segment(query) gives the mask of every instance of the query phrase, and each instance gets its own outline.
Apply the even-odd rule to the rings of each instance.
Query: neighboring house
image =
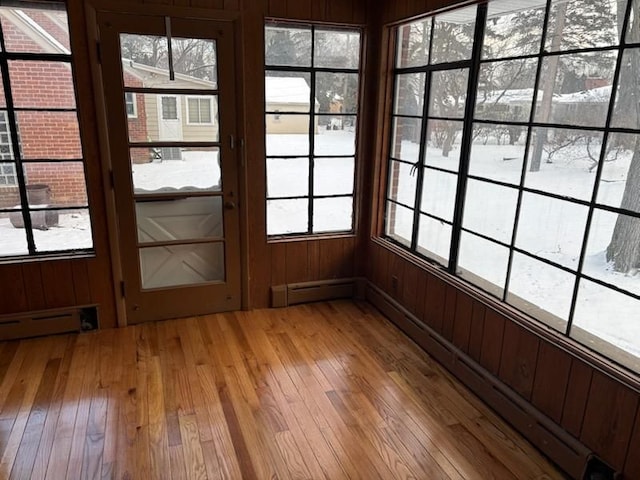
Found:
[[[219,140],[218,110],[215,96],[191,95],[146,95],[126,93],[126,105],[131,141],[161,141],[210,142]],[[214,82],[176,73],[174,81],[169,80],[169,70],[148,66],[123,58],[123,69],[126,87],[162,88],[178,88],[208,90],[213,90],[215,86]],[[136,151],[132,154],[134,163],[145,163],[155,159],[170,160],[178,160],[182,158],[180,148],[162,148],[152,152]]]
[[[291,115],[281,114],[277,112],[296,113],[310,113],[310,103],[311,89],[303,77],[265,77],[265,93],[266,111],[271,113],[266,117],[266,134],[309,134],[309,117],[304,115]],[[319,109],[319,103],[316,99],[314,109],[316,113]],[[315,130],[317,133],[318,122],[316,116]]]

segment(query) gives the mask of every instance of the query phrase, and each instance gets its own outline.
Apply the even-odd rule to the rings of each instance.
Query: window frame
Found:
[[[125,109],[127,113],[127,118],[138,118],[137,105],[137,95],[133,92],[125,92]],[[132,110],[131,114],[129,111],[129,107],[131,104]]]
[[[420,252],[418,246],[420,206],[424,184],[420,174],[426,167],[424,152],[426,145],[424,133],[427,129],[430,73],[445,67],[465,66],[459,61],[448,64],[431,64],[430,60],[423,66],[399,66],[400,32],[402,28],[420,21],[415,19],[392,26],[388,95],[389,109],[385,119],[387,145],[383,162],[384,181],[381,185],[379,200],[380,212],[378,227],[374,232],[374,236],[452,276],[481,290],[500,305],[524,313],[524,317],[551,328],[562,338],[578,342],[623,367],[640,373],[625,357],[632,355],[616,345],[574,324],[581,285],[589,282],[640,302],[640,294],[589,274],[585,267],[589,241],[595,214],[600,212],[630,216],[640,221],[640,213],[603,203],[598,197],[610,136],[617,134],[640,134],[640,128],[615,128],[612,123],[620,83],[624,52],[640,49],[640,43],[627,39],[633,0],[628,0],[624,10],[624,25],[618,39],[613,45],[546,51],[545,45],[552,1],[546,2],[539,52],[501,58],[483,58],[482,51],[488,8],[486,3],[477,5],[473,50],[469,65],[470,69],[459,169],[459,182],[457,188],[449,256],[446,262],[439,261],[434,255]],[[563,124],[550,117],[544,121],[536,119],[536,111],[542,96],[540,92],[544,60],[564,55],[602,52],[614,52],[611,86],[612,92],[606,107],[606,119],[601,126],[586,126]],[[592,132],[602,134],[602,143],[590,197],[582,199],[535,188],[525,183],[533,144],[534,130],[541,128]],[[525,194],[539,195],[550,200],[565,201],[588,208],[577,266],[567,267],[516,245],[517,228],[522,211],[523,198]],[[396,115],[398,77],[403,74],[424,72],[426,76],[423,114],[414,117],[423,123],[419,157],[415,165],[419,173],[416,183],[415,203],[411,206],[393,201],[391,188],[393,163],[401,159],[394,158],[394,119],[401,115]],[[530,116],[527,121],[513,121],[477,119],[475,113],[477,109],[478,81],[481,65],[518,59],[535,59],[537,63]],[[570,307],[565,323],[559,328],[507,300],[510,293],[513,258],[517,253],[572,275],[573,281]],[[520,183],[510,184],[470,173],[473,128],[478,124],[488,126],[518,126],[527,131]],[[493,237],[480,234],[465,227],[463,221],[469,179],[494,185],[514,188],[518,197],[511,241],[502,242]],[[463,233],[470,234],[508,249],[509,256],[505,281],[500,296],[491,289],[491,281],[476,274],[464,275],[460,273],[460,244]],[[402,241],[402,237],[393,238],[389,225],[391,204],[410,209],[414,219],[409,243]],[[592,349],[586,339],[605,345],[596,350]],[[439,12],[425,16],[420,20],[435,19]],[[469,7],[462,5],[449,9],[444,13]],[[431,27],[429,48],[432,49],[433,31]],[[640,359],[635,358],[635,365],[640,364]],[[544,309],[536,304],[533,308]],[[412,162],[401,162],[412,166]]]
[[[18,198],[19,204],[12,208],[0,208],[0,214],[5,215],[15,214],[18,206],[26,238],[27,253],[0,255],[0,263],[12,263],[55,258],[70,258],[95,256],[95,239],[89,194],[85,147],[83,128],[79,116],[79,102],[74,54],[70,50],[55,41],[62,53],[36,52],[7,49],[2,25],[0,25],[0,79],[2,83],[6,105],[3,109],[6,115],[8,131],[13,159],[8,162],[15,166],[17,180]],[[9,66],[9,61],[46,62],[68,65],[73,89],[74,107],[16,107],[13,95],[12,79]],[[78,125],[78,141],[81,156],[76,158],[25,158],[22,152],[19,126],[17,117],[19,112],[48,113],[73,113]],[[27,165],[48,164],[74,164],[82,166],[83,176],[82,183],[87,196],[86,204],[62,205],[30,206],[27,191],[28,182],[26,169]],[[46,217],[48,213],[55,214],[69,211],[86,211],[89,218],[89,227],[91,234],[91,246],[84,248],[63,248],[38,251],[34,235],[35,226],[31,216],[37,212]],[[68,22],[68,11],[64,2],[53,2],[55,6],[66,13]],[[27,11],[31,8],[21,8]]]
[[[310,30],[311,53],[308,66],[294,66],[270,65],[265,57],[264,76],[265,80],[269,72],[293,73],[309,75],[310,103],[308,112],[288,111],[278,108],[269,111],[265,98],[264,110],[265,126],[265,147],[267,140],[266,125],[270,116],[277,125],[289,116],[301,116],[309,119],[309,152],[305,155],[268,155],[265,148],[265,164],[271,159],[307,159],[309,163],[308,191],[306,195],[294,196],[269,196],[267,187],[265,199],[267,210],[270,201],[307,200],[307,229],[299,232],[267,234],[267,241],[271,242],[301,238],[352,236],[356,234],[357,218],[357,206],[359,161],[362,102],[362,90],[364,67],[364,31],[361,25],[335,25],[316,22],[299,22],[274,18],[265,18],[263,36],[269,27],[300,29]],[[332,73],[357,75],[358,84],[357,93],[357,107],[354,113],[345,113],[317,112],[314,106],[317,101],[316,88],[316,77],[318,73]],[[332,31],[358,33],[359,43],[357,68],[318,67],[314,65],[315,56],[316,30],[324,32]],[[325,117],[331,121],[331,117],[355,118],[354,137],[354,154],[338,155],[324,155],[315,153],[315,143],[314,126],[320,117]],[[315,171],[315,160],[324,160],[327,159],[353,159],[353,187],[350,194],[316,195],[314,179]],[[318,200],[350,198],[352,207],[351,212],[351,229],[345,229],[315,231],[314,226],[315,204]],[[269,231],[267,214],[266,232]]]

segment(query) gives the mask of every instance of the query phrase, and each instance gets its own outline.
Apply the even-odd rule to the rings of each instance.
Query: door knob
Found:
[[[231,201],[225,201],[224,204],[224,208],[228,210],[232,210],[236,208],[236,206],[235,202]]]

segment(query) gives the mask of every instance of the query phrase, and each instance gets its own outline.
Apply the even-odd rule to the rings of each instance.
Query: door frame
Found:
[[[163,5],[137,5],[117,0],[89,0],[86,4],[86,30],[92,82],[94,91],[94,106],[96,110],[103,192],[106,208],[106,233],[109,252],[117,327],[128,326],[123,286],[124,278],[122,267],[123,256],[120,245],[118,217],[117,213],[109,139],[106,100],[102,76],[98,19],[102,13],[135,15],[143,17],[165,17],[207,20],[232,23],[234,31],[234,47],[236,52],[243,52],[243,37],[240,11],[231,11],[186,7],[174,7]],[[241,309],[246,310],[250,308],[249,284],[248,210],[247,206],[248,200],[246,161],[244,143],[245,133],[244,94],[244,63],[242,57],[235,64],[234,74],[237,80],[235,94],[237,145],[234,156],[237,166],[238,178],[237,205],[239,220]]]

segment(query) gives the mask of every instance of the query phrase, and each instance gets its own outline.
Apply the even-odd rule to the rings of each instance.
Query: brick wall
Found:
[[[146,110],[144,94],[135,94],[136,106],[136,110],[137,116],[128,118],[128,128],[130,140],[134,142],[144,142],[148,141],[148,135],[146,117]],[[134,149],[131,153],[133,163],[147,163],[151,161],[149,153],[146,149]],[[125,71],[123,73],[126,85],[132,87],[143,87],[143,82],[138,78]]]

